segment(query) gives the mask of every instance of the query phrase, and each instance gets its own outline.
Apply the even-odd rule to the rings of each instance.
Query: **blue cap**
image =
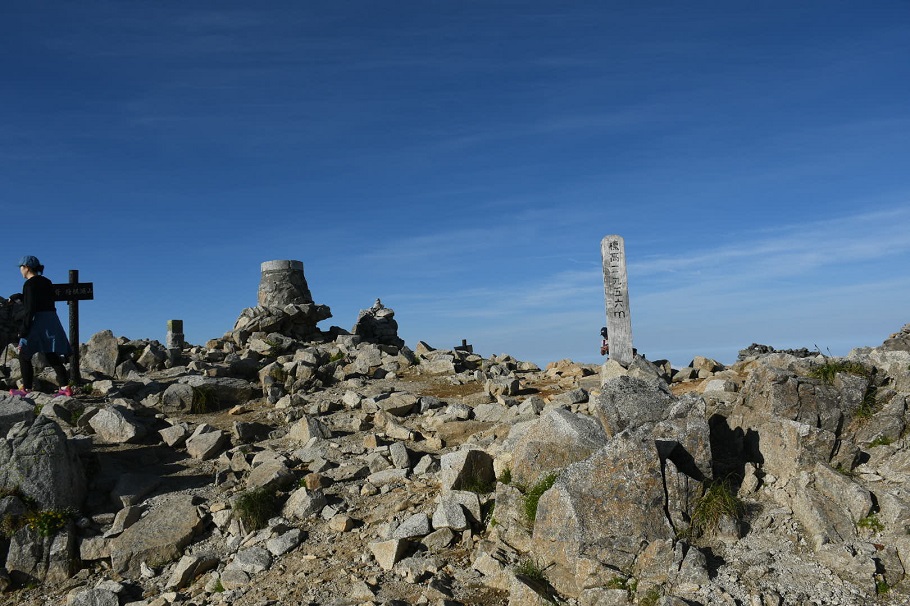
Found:
[[[30,255],[26,255],[21,258],[18,264],[18,268],[24,266],[33,269],[40,267],[41,265],[37,257]]]

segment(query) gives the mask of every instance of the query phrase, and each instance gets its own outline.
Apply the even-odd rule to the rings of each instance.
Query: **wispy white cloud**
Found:
[[[664,274],[699,274],[704,281],[713,276],[721,276],[728,280],[735,275],[753,280],[759,277],[794,277],[824,266],[831,266],[897,256],[910,252],[910,208],[901,207],[800,224],[785,224],[755,232],[737,234],[738,241],[734,244],[694,251],[690,254],[668,254],[630,261],[629,273],[643,277]]]

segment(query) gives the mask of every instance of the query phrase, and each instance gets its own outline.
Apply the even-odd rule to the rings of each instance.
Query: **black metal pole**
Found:
[[[81,383],[79,345],[79,327],[78,329],[79,317],[78,300],[68,300],[69,310],[69,339],[72,351],[71,358],[70,379],[74,386],[79,386]],[[69,283],[73,285],[78,284],[79,270],[69,270]]]

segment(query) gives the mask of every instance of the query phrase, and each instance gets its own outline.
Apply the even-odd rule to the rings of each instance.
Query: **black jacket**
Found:
[[[44,311],[56,311],[53,283],[47,278],[42,275],[37,275],[26,280],[23,286],[23,301],[26,312],[19,334],[19,338],[25,338],[29,333],[36,313]]]

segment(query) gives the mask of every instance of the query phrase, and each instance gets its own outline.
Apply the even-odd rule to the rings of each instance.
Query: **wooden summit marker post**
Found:
[[[93,283],[79,283],[79,270],[69,270],[69,283],[63,284],[53,284],[55,301],[67,301],[70,309],[69,316],[69,339],[72,349],[70,376],[71,382],[75,385],[81,385],[79,345],[79,330],[78,325],[79,317],[78,300],[93,300]]]
[[[632,361],[634,353],[633,349],[625,252],[623,238],[617,235],[609,235],[602,238],[601,247],[603,266],[606,313],[610,358],[627,367]]]

